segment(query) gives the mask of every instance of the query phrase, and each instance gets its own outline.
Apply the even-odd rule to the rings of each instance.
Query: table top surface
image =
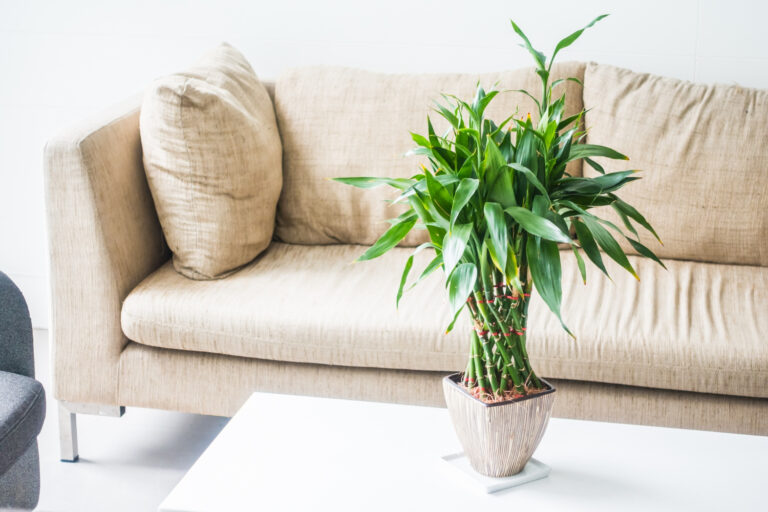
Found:
[[[768,437],[753,436],[553,418],[534,457],[553,468],[547,478],[488,495],[457,474],[440,457],[461,451],[446,409],[261,393],[254,393],[206,450],[160,506],[160,512],[199,512],[257,510],[410,511],[465,510],[469,507],[503,507],[484,510],[586,511],[685,510],[768,510]]]

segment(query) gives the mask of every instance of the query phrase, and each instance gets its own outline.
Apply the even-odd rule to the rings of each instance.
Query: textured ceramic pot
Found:
[[[534,453],[546,429],[552,411],[555,389],[552,385],[542,379],[542,383],[549,389],[539,393],[504,402],[488,404],[472,396],[459,384],[461,375],[457,373],[443,378],[443,388],[448,409],[457,435],[471,465],[478,473],[492,477],[503,477],[512,475],[521,471]]]

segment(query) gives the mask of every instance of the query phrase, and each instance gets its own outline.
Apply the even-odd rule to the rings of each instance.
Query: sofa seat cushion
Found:
[[[596,267],[587,268],[587,286],[583,284],[572,255],[563,253],[563,318],[578,339],[574,340],[560,329],[559,323],[540,301],[532,303],[531,342],[536,364],[542,375],[570,379],[719,394],[768,398],[768,314],[768,268],[760,267],[665,260],[666,270],[650,260],[630,255],[629,260],[641,278],[640,282],[604,255],[603,259],[613,281],[608,280]]]
[[[292,362],[450,372],[462,369],[466,362],[469,322],[463,317],[451,334],[443,334],[450,320],[442,277],[438,272],[405,294],[398,311],[393,303],[402,267],[411,250],[399,247],[375,261],[351,263],[365,248],[357,245],[307,246],[274,243],[260,258],[224,280],[205,282],[188,280],[166,265],[144,280],[125,300],[122,312],[122,328],[129,339],[146,345]],[[768,268],[668,261],[669,272],[647,261],[629,257],[643,280],[642,284],[621,270],[611,266],[612,283],[596,270],[590,273],[588,286],[583,285],[570,253],[563,253],[564,318],[579,339],[571,340],[537,295],[531,307],[529,351],[540,374],[547,377],[768,398],[768,347],[763,338],[768,329]],[[413,272],[420,271],[430,256],[424,251],[418,255]]]
[[[40,432],[45,415],[45,394],[42,386],[39,382],[32,378],[0,370],[0,475],[4,474],[26,451],[35,440]]]
[[[365,247],[347,245],[307,246],[273,243],[263,256],[233,275],[219,281],[202,282],[185,279],[166,265],[145,280],[126,298],[122,311],[122,326],[127,337],[140,343],[162,347],[296,362],[422,370],[443,370],[461,367],[464,353],[464,338],[457,333],[442,335],[450,321],[442,299],[444,292],[437,272],[404,297],[398,311],[394,304],[401,265],[412,251],[397,249],[373,262],[353,263]],[[428,263],[428,256],[424,250],[414,267]]]

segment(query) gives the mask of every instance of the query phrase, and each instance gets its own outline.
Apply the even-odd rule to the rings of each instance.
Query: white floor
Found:
[[[56,403],[50,392],[49,351],[47,331],[35,330],[36,377],[43,383],[47,393],[47,416],[39,440],[41,463],[41,494],[38,510],[48,512],[128,511],[133,512],[155,511],[160,503],[228,421],[224,418],[133,408],[128,408],[123,418],[115,418],[78,415],[78,430],[81,461],[73,464],[59,462],[59,452]]]

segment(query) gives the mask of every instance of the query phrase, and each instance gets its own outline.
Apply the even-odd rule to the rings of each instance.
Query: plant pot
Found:
[[[469,394],[465,388],[460,385],[460,374],[456,373],[443,378],[443,388],[447,406],[458,438],[473,469],[483,475],[493,477],[504,477],[513,475],[522,471],[540,442],[548,423],[554,401],[555,388],[545,380],[540,379],[547,389],[539,393],[522,397],[508,401],[495,403],[486,403]]]

